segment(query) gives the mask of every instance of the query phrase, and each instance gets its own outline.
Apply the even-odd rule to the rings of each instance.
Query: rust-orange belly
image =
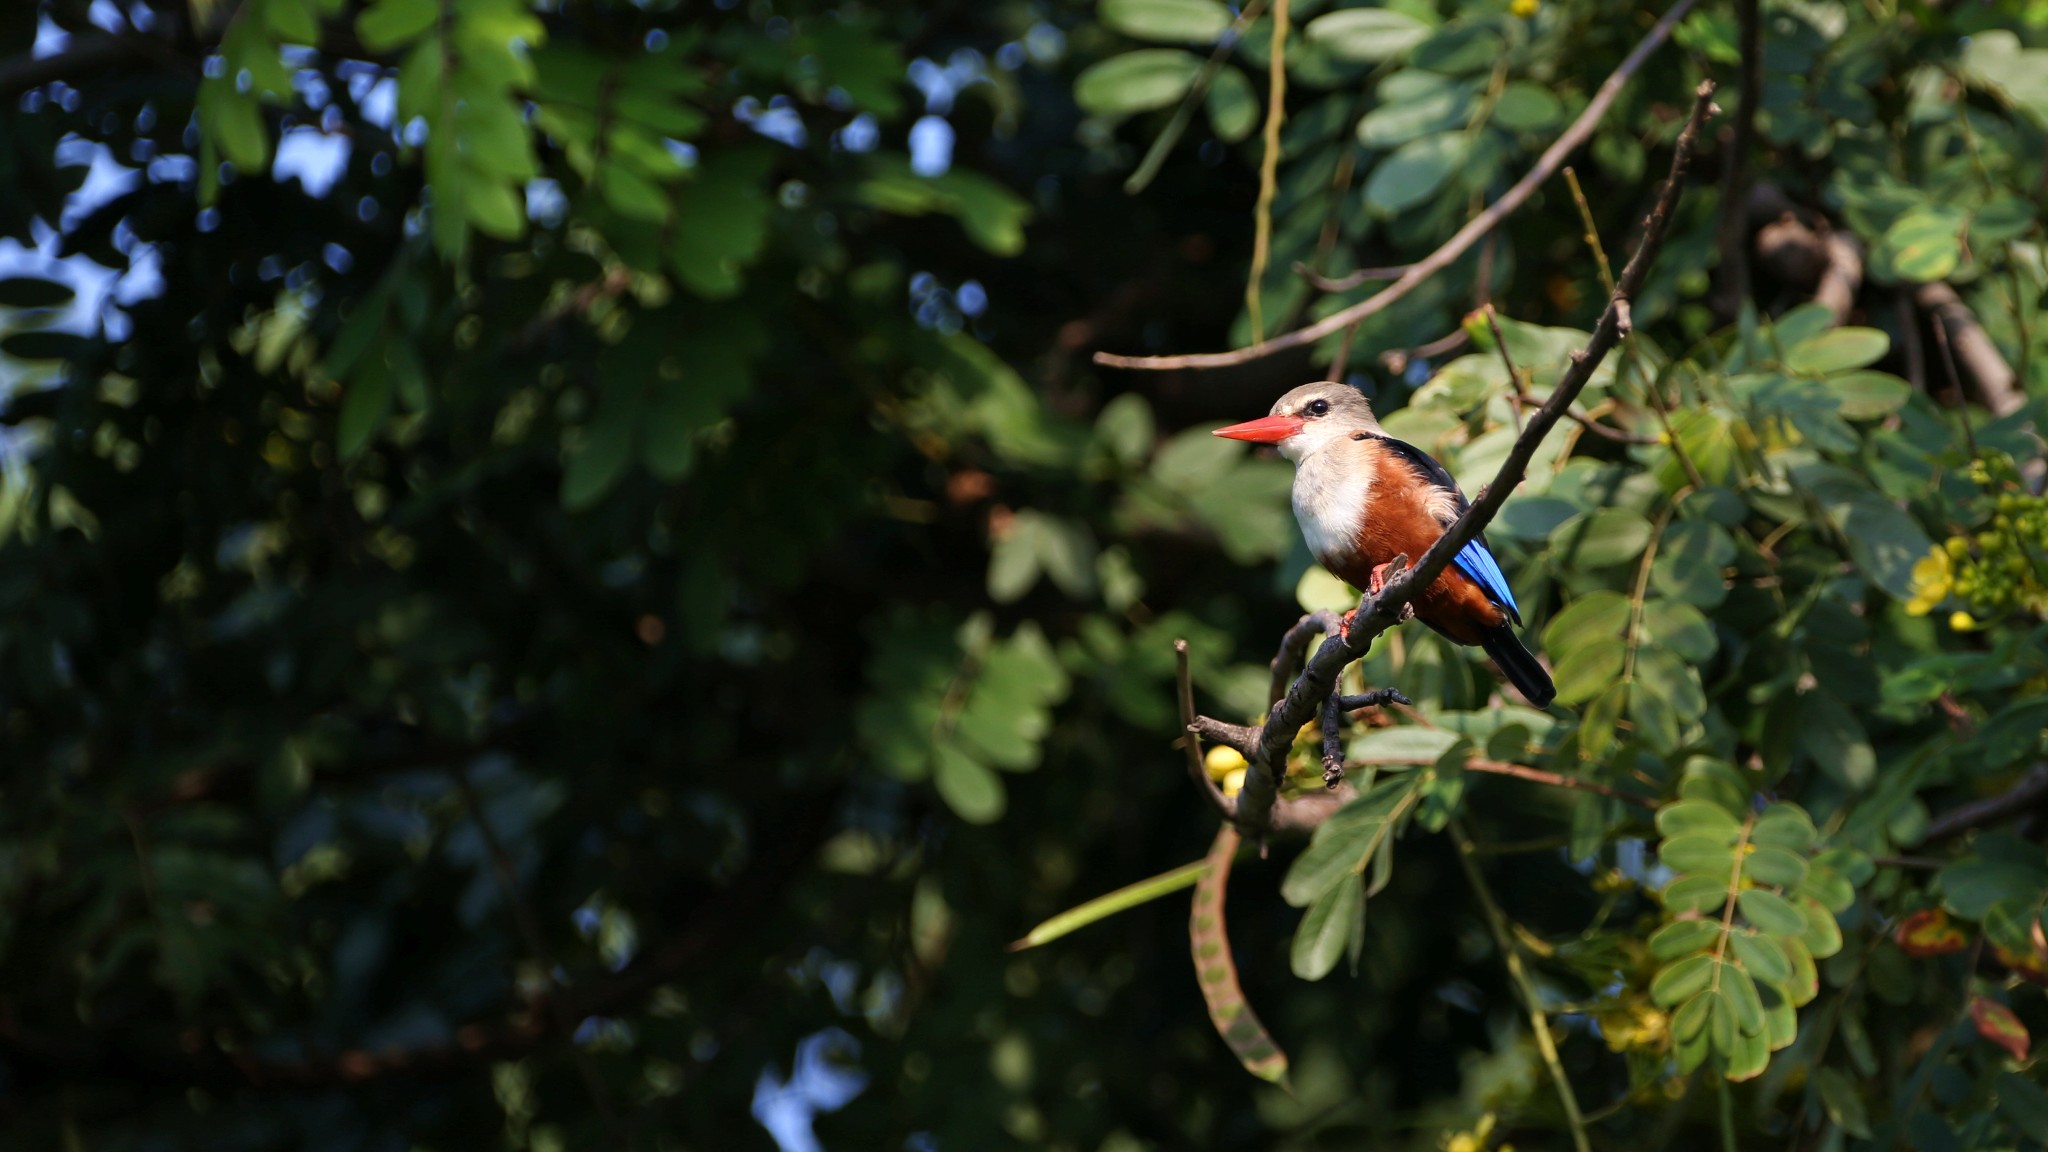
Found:
[[[1409,566],[1418,562],[1444,531],[1425,506],[1421,487],[1409,487],[1405,491],[1376,493],[1350,556],[1328,558],[1326,562],[1335,574],[1360,589],[1368,586],[1374,568],[1405,554]],[[1504,611],[1489,600],[1479,585],[1454,567],[1448,567],[1413,602],[1418,619],[1460,644],[1477,645],[1483,631],[1499,626],[1507,620]]]

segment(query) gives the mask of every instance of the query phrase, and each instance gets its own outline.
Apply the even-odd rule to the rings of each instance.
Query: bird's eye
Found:
[[[1327,415],[1330,409],[1329,401],[1322,399],[1316,399],[1307,405],[1306,412],[1311,417],[1321,417]]]

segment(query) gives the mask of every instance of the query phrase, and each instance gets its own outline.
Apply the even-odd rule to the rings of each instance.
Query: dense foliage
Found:
[[[1711,0],[1676,22],[1571,164],[1481,244],[1346,334],[1218,371],[1113,372],[1087,357],[1245,346],[1369,298],[1385,280],[1348,274],[1421,259],[1530,168],[1667,11],[1620,0],[895,4],[784,0],[40,0],[0,13],[0,1087],[0,1145],[28,1148],[795,1148],[1061,1148],[2003,1148],[2048,1146],[2048,1100],[2028,1035],[2047,1029],[2048,511],[2042,492],[2048,17],[2036,4]],[[1561,694],[1547,712],[1509,702],[1484,660],[1407,623],[1349,675],[1413,698],[1347,733],[1353,801],[1299,842],[1237,853],[1183,767],[1173,641],[1185,638],[1203,711],[1249,721],[1268,708],[1268,658],[1300,612],[1357,602],[1298,542],[1284,465],[1207,434],[1325,371],[1368,389],[1389,430],[1438,456],[1470,491],[1487,482],[1605,301],[1703,76],[1722,105],[1633,324],[1489,532]],[[1113,920],[1089,909],[1035,949],[1005,947],[1059,911],[1156,874]],[[1303,733],[1290,789],[1321,792],[1316,733]],[[1212,750],[1205,764],[1235,792],[1243,762]]]

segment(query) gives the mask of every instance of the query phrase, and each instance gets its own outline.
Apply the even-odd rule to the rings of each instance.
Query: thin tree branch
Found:
[[[1931,822],[1923,839],[1923,844],[1933,844],[1953,838],[1990,823],[2031,810],[2048,802],[2048,763],[2032,768],[2004,793],[1959,806]]]
[[[1761,60],[1762,42],[1759,0],[1736,0],[1741,68],[1737,108],[1731,134],[1721,194],[1719,230],[1720,278],[1714,303],[1717,314],[1733,318],[1750,292],[1748,257],[1750,154],[1754,147],[1756,114],[1762,98]]]
[[[1194,706],[1189,665],[1189,650],[1185,639],[1175,639],[1178,699],[1183,731],[1180,741],[1185,750],[1188,770],[1198,789],[1208,797],[1213,808],[1226,820],[1234,819],[1235,807],[1206,772],[1195,728],[1197,717]]]
[[[1598,90],[1576,121],[1544,152],[1530,172],[1429,256],[1410,266],[1400,278],[1379,293],[1298,330],[1245,349],[1221,353],[1134,357],[1098,352],[1093,359],[1107,366],[1151,370],[1227,367],[1248,362],[1295,347],[1311,344],[1361,319],[1384,310],[1450,264],[1519,208],[1592,133],[1631,77],[1692,8],[1695,0],[1678,0]]]
[[[1701,126],[1712,110],[1713,82],[1700,84],[1691,114],[1675,145],[1672,165],[1639,242],[1583,351],[1575,353],[1548,400],[1534,413],[1490,484],[1424,555],[1420,563],[1390,578],[1378,596],[1363,596],[1347,630],[1329,636],[1269,714],[1237,804],[1240,827],[1254,834],[1264,831],[1277,792],[1273,765],[1283,764],[1294,733],[1316,713],[1343,667],[1365,655],[1376,638],[1399,620],[1412,599],[1437,578],[1457,553],[1489,524],[1525,473],[1547,433],[1561,420],[1624,331],[1630,298],[1640,289],[1671,222]]]
[[[1327,293],[1343,292],[1369,282],[1394,281],[1406,274],[1412,265],[1404,265],[1359,269],[1340,277],[1326,277],[1316,272],[1305,263],[1297,261],[1292,267],[1295,273],[1319,291]]]
[[[1956,358],[1975,384],[1979,401],[1996,416],[2008,416],[2026,404],[2026,396],[2017,386],[2015,373],[1969,308],[1949,284],[1938,281],[1922,286],[1915,294],[1916,303],[1930,314],[1938,337],[1945,336]]]

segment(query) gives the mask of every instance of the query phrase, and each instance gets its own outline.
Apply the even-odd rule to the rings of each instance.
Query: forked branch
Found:
[[[1324,708],[1343,668],[1366,654],[1375,640],[1400,619],[1409,602],[1440,575],[1460,550],[1485,529],[1520,482],[1546,435],[1564,418],[1609,351],[1629,329],[1630,300],[1639,291],[1663,243],[1680,198],[1683,180],[1704,123],[1713,112],[1713,82],[1700,84],[1691,113],[1675,144],[1672,164],[1639,241],[1584,349],[1575,353],[1546,402],[1534,410],[1491,483],[1414,566],[1400,569],[1376,595],[1363,596],[1347,630],[1328,613],[1312,614],[1289,631],[1273,664],[1276,699],[1263,726],[1247,730],[1198,716],[1187,725],[1191,731],[1247,750],[1249,765],[1243,788],[1233,807],[1237,826],[1250,836],[1262,836],[1280,827],[1274,818],[1280,772],[1296,733]],[[1319,631],[1327,636],[1298,677],[1292,673],[1310,638]]]

